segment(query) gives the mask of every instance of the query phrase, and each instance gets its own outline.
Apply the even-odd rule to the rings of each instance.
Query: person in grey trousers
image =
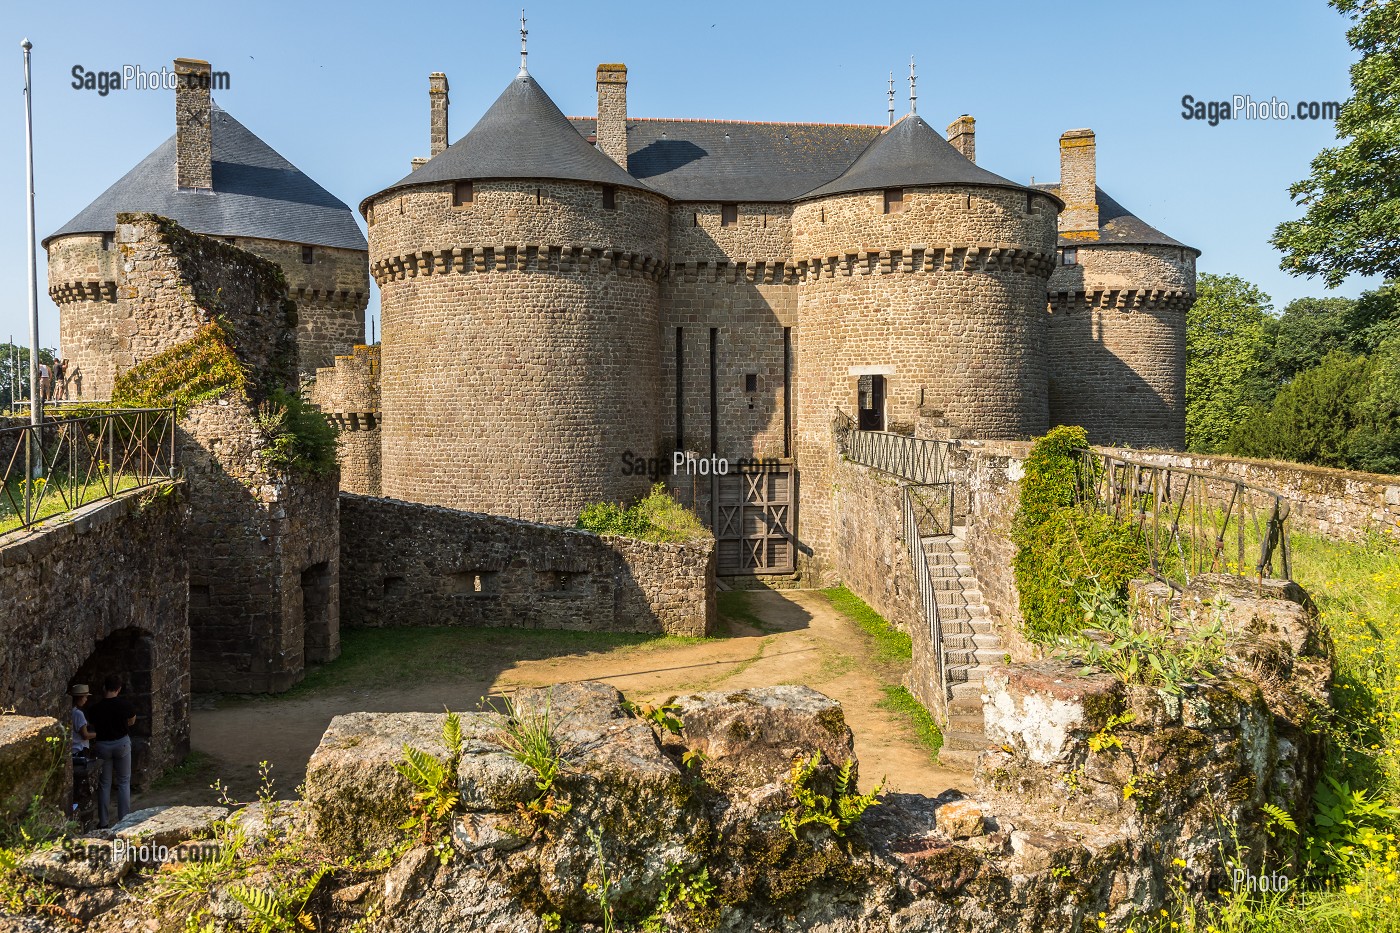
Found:
[[[87,718],[94,734],[93,751],[102,764],[98,810],[99,825],[105,828],[111,825],[108,820],[111,790],[115,780],[117,792],[117,822],[126,817],[130,811],[131,747],[130,729],[136,720],[136,710],[131,701],[122,695],[123,684],[119,676],[111,673],[104,680],[104,697]]]

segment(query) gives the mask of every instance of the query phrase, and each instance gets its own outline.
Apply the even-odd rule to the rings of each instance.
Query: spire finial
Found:
[[[527,20],[525,16],[525,11],[522,7],[520,21],[521,27],[520,31],[521,41],[521,62],[520,71],[518,77],[528,76],[527,63],[527,58],[528,54],[527,47],[528,32],[527,27]]]
[[[895,91],[893,73],[892,70],[889,74],[888,101],[888,105],[889,125],[893,124],[894,111]]]
[[[910,114],[917,114],[916,74],[915,59],[911,56],[909,81],[910,89]]]

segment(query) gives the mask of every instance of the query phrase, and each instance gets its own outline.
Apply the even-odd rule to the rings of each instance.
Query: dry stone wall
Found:
[[[139,785],[180,760],[189,749],[190,634],[186,619],[188,593],[186,555],[190,505],[186,487],[175,486],[159,492],[141,491],[95,504],[71,514],[68,520],[0,537],[0,665],[0,708],[14,707],[21,715],[55,717],[66,723],[71,703],[66,693],[73,682],[85,682],[100,696],[101,679],[110,672],[122,676],[141,716],[133,729],[135,780]]]
[[[706,635],[713,627],[715,558],[712,538],[685,544],[652,543],[596,535],[589,532],[407,502],[341,494],[341,574],[345,625],[353,626],[428,625],[531,628]]]

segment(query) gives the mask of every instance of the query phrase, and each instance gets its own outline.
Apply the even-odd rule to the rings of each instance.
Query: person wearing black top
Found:
[[[104,699],[96,706],[88,717],[89,725],[95,733],[93,750],[102,763],[102,770],[98,803],[99,824],[104,828],[108,827],[109,804],[114,775],[117,788],[118,808],[118,822],[130,813],[131,747],[130,728],[136,721],[136,711],[131,701],[121,695],[122,683],[119,676],[113,674],[106,677],[104,683]]]

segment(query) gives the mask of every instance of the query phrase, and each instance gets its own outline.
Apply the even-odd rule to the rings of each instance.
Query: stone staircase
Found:
[[[941,625],[943,664],[950,691],[947,722],[939,760],[946,766],[970,770],[978,754],[987,747],[982,710],[983,680],[989,669],[1004,662],[1004,652],[1000,638],[996,635],[977,579],[971,567],[965,544],[965,528],[955,527],[952,534],[922,538]]]

